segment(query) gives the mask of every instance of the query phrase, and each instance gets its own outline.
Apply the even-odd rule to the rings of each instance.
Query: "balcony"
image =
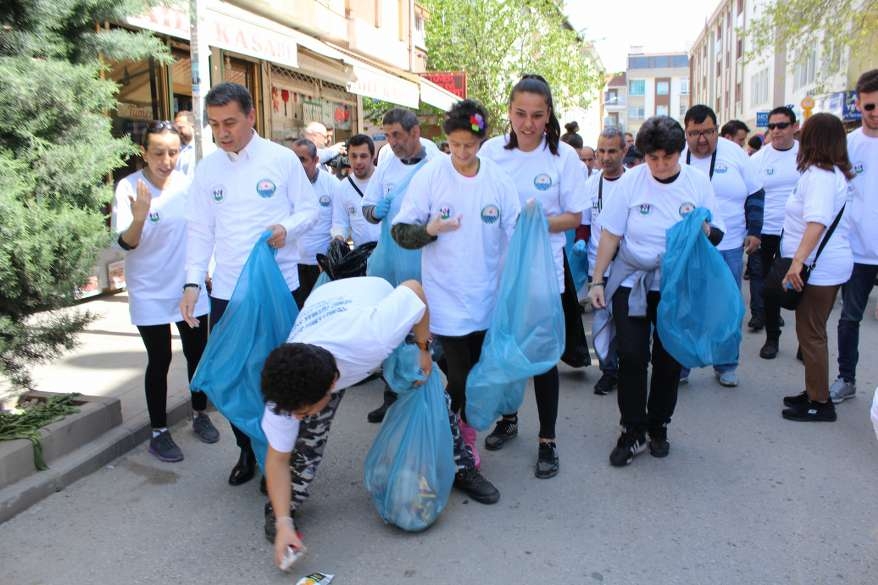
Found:
[[[626,105],[626,100],[624,95],[621,96],[614,92],[605,92],[603,105],[609,109],[617,108],[624,109]]]

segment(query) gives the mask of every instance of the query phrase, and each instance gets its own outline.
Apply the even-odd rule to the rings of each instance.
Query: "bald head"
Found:
[[[325,147],[328,139],[328,132],[326,127],[320,122],[309,122],[306,126],[303,132],[305,138],[312,142],[319,148]]]

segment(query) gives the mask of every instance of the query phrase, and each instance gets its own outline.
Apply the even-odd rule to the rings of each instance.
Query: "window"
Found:
[[[656,95],[665,96],[669,95],[669,81],[656,81]]]
[[[628,92],[630,96],[645,96],[645,80],[629,80],[629,88]]]
[[[689,93],[689,79],[687,78],[681,78],[680,81],[680,94],[683,95],[688,95]]]
[[[656,108],[656,115],[663,116],[668,116],[669,114],[669,109],[667,105],[657,105]]]
[[[628,117],[631,119],[645,119],[645,111],[643,106],[630,106],[628,110]]]
[[[750,96],[751,106],[755,106],[768,103],[769,101],[769,70],[767,68],[751,76],[751,98]]]
[[[618,91],[615,89],[611,89],[606,92],[606,96],[605,103],[608,105],[615,105],[619,104],[619,100]]]
[[[812,50],[806,58],[801,62],[796,64],[794,68],[794,91],[813,84],[815,80],[816,58],[816,51]]]

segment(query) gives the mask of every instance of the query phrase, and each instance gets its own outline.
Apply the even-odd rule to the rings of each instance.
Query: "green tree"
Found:
[[[136,150],[129,138],[114,139],[108,114],[115,106],[116,84],[101,77],[106,60],[133,60],[151,56],[162,58],[168,53],[160,41],[148,33],[98,29],[97,23],[120,22],[128,15],[143,13],[158,2],[147,0],[4,0],[0,9],[0,153],[0,379],[22,390],[32,385],[27,368],[73,346],[76,334],[94,317],[86,311],[58,311],[73,303],[74,289],[83,282],[99,250],[110,241],[101,207],[113,196],[105,178]]]
[[[602,74],[590,56],[589,47],[568,24],[556,1],[549,0],[423,0],[422,4],[429,10],[429,17],[426,22],[426,36],[429,69],[437,71],[466,71],[468,95],[482,102],[491,115],[494,132],[499,132],[506,117],[508,94],[511,87],[523,73],[540,73],[550,82],[556,109],[587,107],[590,95],[594,95],[602,83]]]

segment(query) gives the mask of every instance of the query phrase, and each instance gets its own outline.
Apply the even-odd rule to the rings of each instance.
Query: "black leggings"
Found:
[[[171,330],[169,324],[147,326],[137,326],[147,352],[148,361],[145,376],[145,387],[146,401],[152,428],[167,428],[167,377],[172,357],[171,338]],[[196,328],[191,327],[183,321],[177,322],[176,326],[179,332],[187,365],[188,380],[191,381],[200,360],[206,344],[208,331],[207,314],[199,317],[200,326]],[[191,391],[192,408],[198,412],[207,408],[207,397],[203,392]]]
[[[555,440],[555,426],[557,418],[559,401],[559,374],[556,366],[546,372],[533,377],[534,388],[540,426],[539,438]],[[503,415],[504,419],[517,417],[517,412]]]
[[[466,421],[465,411],[466,399],[466,380],[471,370],[479,360],[486,332],[486,330],[472,332],[462,336],[438,336],[445,356],[447,371],[447,382],[446,391],[450,397],[452,412],[459,414]]]

